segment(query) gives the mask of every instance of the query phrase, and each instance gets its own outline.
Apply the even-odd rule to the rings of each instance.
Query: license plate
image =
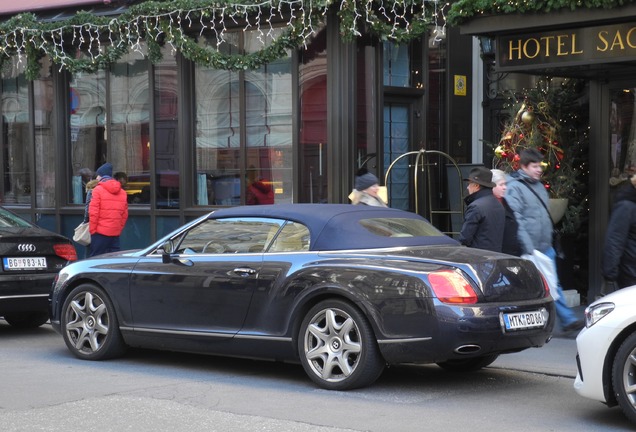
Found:
[[[506,330],[521,330],[535,328],[540,328],[544,326],[548,318],[548,314],[546,309],[543,309],[535,311],[530,311],[514,313],[503,313],[503,322]]]
[[[47,269],[47,262],[45,257],[7,257],[3,258],[4,270],[16,270],[39,269]]]

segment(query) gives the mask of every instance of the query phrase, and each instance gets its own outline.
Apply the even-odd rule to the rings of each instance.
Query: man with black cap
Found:
[[[119,237],[127,221],[128,213],[127,195],[120,182],[112,178],[113,168],[110,163],[105,163],[96,170],[98,183],[93,190],[89,205],[89,230],[91,234],[91,240],[89,256],[95,256],[105,253],[119,251],[120,247]]]
[[[469,176],[463,180],[468,182],[467,188],[469,195],[465,197],[466,209],[464,216],[464,222],[459,237],[459,241],[466,246],[498,252],[502,252],[503,236],[503,229],[505,222],[505,210],[493,194],[492,189],[495,185],[492,181],[492,172],[484,167],[476,167],[471,170]]]

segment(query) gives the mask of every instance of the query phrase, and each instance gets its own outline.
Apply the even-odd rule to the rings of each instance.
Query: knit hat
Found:
[[[491,171],[485,167],[482,166],[473,168],[470,172],[468,178],[462,179],[465,181],[472,182],[488,188],[493,188],[497,185],[491,181],[493,175]]]
[[[96,170],[96,174],[100,176],[101,177],[112,177],[112,175],[113,169],[112,164],[107,162],[102,165]]]
[[[363,191],[374,185],[379,184],[378,178],[371,173],[367,173],[360,176],[357,176],[355,180],[355,186],[354,184],[355,189],[359,191]]]

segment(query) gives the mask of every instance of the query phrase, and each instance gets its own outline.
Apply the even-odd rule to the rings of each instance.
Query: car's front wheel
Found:
[[[48,312],[23,312],[19,313],[10,313],[4,314],[4,318],[7,323],[16,328],[27,329],[36,328],[44,324],[48,321],[49,317]]]
[[[321,302],[312,308],[305,317],[301,325],[298,341],[298,349],[302,364],[306,372],[313,381],[323,388],[333,390],[346,390],[365,386],[374,382],[383,371],[385,363],[380,353],[371,327],[364,315],[355,307],[344,301],[334,299]]]
[[[123,353],[125,346],[119,328],[114,308],[106,293],[98,287],[91,284],[83,284],[72,290],[64,302],[61,316],[62,334],[68,348],[78,358],[90,360],[100,360],[115,357]]]
[[[614,393],[617,400],[623,411],[630,421],[636,422],[636,333],[634,333],[623,342],[618,350],[613,362],[612,379]]]

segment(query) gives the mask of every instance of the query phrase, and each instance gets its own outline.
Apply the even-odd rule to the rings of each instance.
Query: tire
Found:
[[[368,321],[358,309],[344,301],[334,299],[320,302],[310,310],[302,321],[298,339],[298,350],[302,365],[308,376],[320,387],[330,390],[347,390],[367,386],[376,381],[384,369],[385,363],[379,351],[375,337]]]
[[[9,313],[4,315],[4,319],[13,327],[23,329],[30,329],[39,327],[47,322],[49,318],[48,312],[21,312],[19,313]]]
[[[636,423],[636,347],[636,333],[629,336],[621,345],[616,354],[613,361],[612,372],[612,382],[614,394],[622,410],[627,418],[632,422]]]
[[[438,366],[445,370],[453,372],[473,372],[486,367],[493,363],[499,356],[499,354],[491,354],[483,356],[465,359],[455,359],[437,363]]]
[[[118,327],[118,321],[111,301],[103,290],[91,284],[83,284],[72,290],[64,302],[61,315],[61,325],[63,338],[70,351],[78,358],[88,360],[102,360],[116,357],[122,354],[125,350],[124,342]]]

